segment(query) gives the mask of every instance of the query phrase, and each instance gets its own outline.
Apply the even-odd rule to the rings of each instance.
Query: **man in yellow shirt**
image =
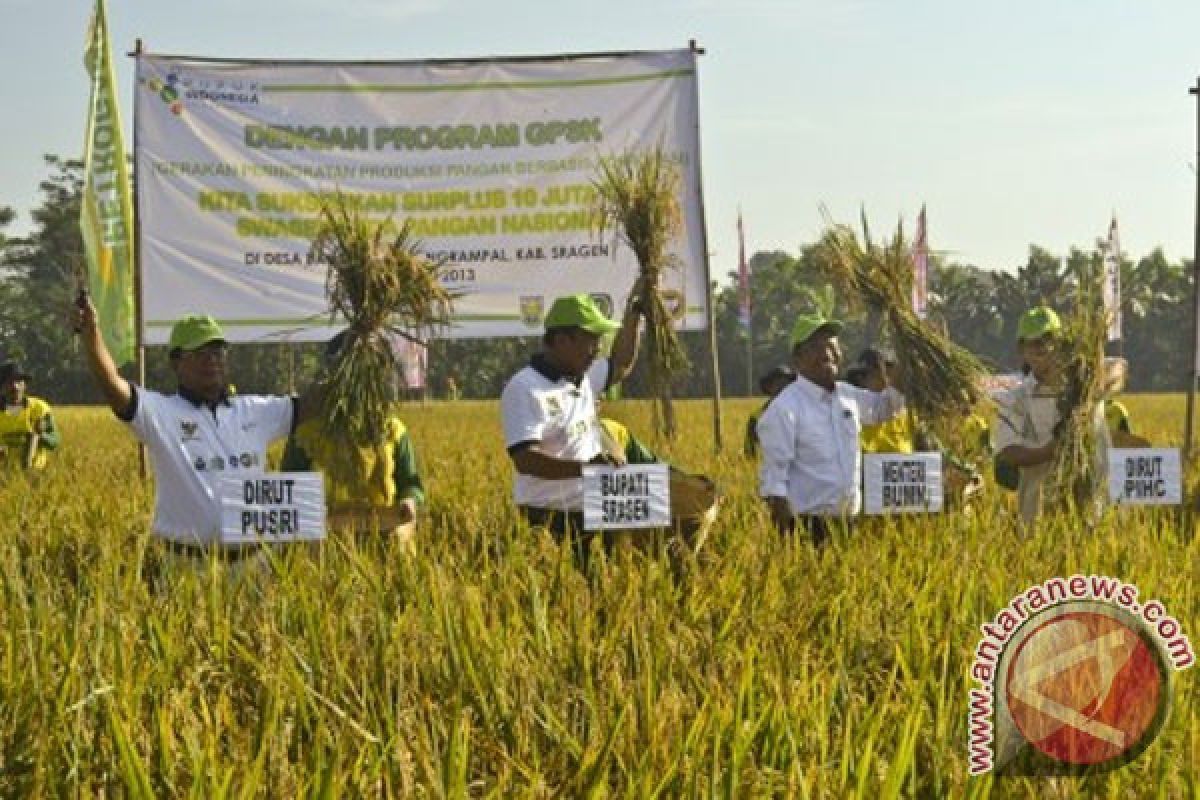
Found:
[[[756,458],[759,452],[759,443],[757,431],[757,422],[772,400],[787,386],[795,380],[795,371],[788,365],[781,365],[774,368],[760,379],[759,386],[762,393],[767,396],[763,405],[748,418],[745,431],[743,452],[747,458]]]
[[[916,434],[910,413],[901,413],[881,423],[872,425],[864,424],[860,434],[861,449],[865,453],[914,453]],[[883,376],[883,366],[887,368],[889,375],[894,374],[896,363],[893,354],[874,348],[868,348],[860,354],[856,364],[847,372],[847,381],[857,387],[880,393],[887,385]]]
[[[424,485],[418,470],[416,455],[408,430],[397,414],[395,405],[388,417],[383,441],[376,448],[363,448],[360,454],[366,478],[361,485],[343,485],[326,478],[327,525],[331,528],[348,529],[361,534],[379,533],[390,536],[409,552],[415,551],[417,511],[425,502]],[[328,437],[320,421],[314,418],[301,423],[287,440],[281,466],[284,472],[323,470],[334,457],[338,444]],[[325,357],[326,366],[335,365],[348,339],[344,330],[327,343]]]
[[[47,464],[47,452],[57,449],[61,440],[49,404],[26,393],[26,384],[31,376],[14,361],[8,361],[0,365],[0,397],[3,401],[3,413],[0,417],[0,465],[6,470],[22,468],[42,470]]]
[[[860,436],[861,448],[864,453],[911,453],[921,450],[942,450],[945,462],[946,495],[952,506],[964,505],[983,489],[982,476],[972,463],[971,456],[984,451],[989,437],[987,422],[974,413],[968,413],[963,422],[960,445],[966,445],[966,459],[946,449],[930,432],[919,430],[912,412],[905,412],[877,425],[863,425]],[[873,391],[881,391],[886,385],[882,373],[885,366],[889,374],[893,374],[896,366],[895,356],[886,350],[868,348],[861,353],[857,363],[847,373],[848,383]]]

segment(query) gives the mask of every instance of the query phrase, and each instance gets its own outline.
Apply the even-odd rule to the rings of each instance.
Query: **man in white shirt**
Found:
[[[998,460],[1018,469],[1018,502],[1022,523],[1028,527],[1041,511],[1043,488],[1051,473],[1057,445],[1055,430],[1060,418],[1058,403],[1063,377],[1061,368],[1064,360],[1058,352],[1060,346],[1061,320],[1052,309],[1042,306],[1028,310],[1018,321],[1018,350],[1030,373],[1019,386],[994,394],[998,409],[994,435],[994,449]],[[1109,438],[1102,402],[1094,412],[1094,429],[1097,470],[1105,474]],[[1105,364],[1111,376],[1123,369],[1123,364]]]
[[[219,477],[241,471],[265,469],[267,447],[271,441],[287,436],[304,412],[315,403],[284,396],[230,396],[225,370],[228,345],[218,324],[209,316],[187,316],[176,323],[169,336],[170,361],[178,382],[178,392],[167,395],[132,384],[120,376],[102,339],[90,301],[77,310],[76,327],[80,332],[90,369],[112,410],[147,447],[155,473],[156,495],[153,531],[175,555],[206,557],[210,552],[230,562],[256,551],[255,547],[221,546],[221,501],[218,491]]]
[[[807,530],[818,547],[828,539],[835,519],[844,523],[861,509],[861,468],[860,433],[863,424],[880,424],[900,412],[904,406],[903,396],[888,384],[882,392],[874,392],[837,381],[842,352],[837,338],[842,323],[815,314],[798,317],[792,333],[792,360],[797,378],[776,396],[758,421],[757,430],[763,456],[760,471],[760,494],[766,501],[777,529],[791,533],[798,524]]]
[[[592,536],[583,533],[583,466],[590,463],[618,463],[603,447],[595,404],[595,391],[613,383],[609,369],[589,375],[589,367],[595,362],[601,337],[622,327],[605,316],[586,293],[557,298],[546,316],[542,350],[533,356],[531,363],[513,376],[503,390],[501,404],[506,448],[515,467],[514,498],[521,513],[531,524],[545,526],[560,542],[568,538],[580,563],[585,565]],[[617,364],[621,370],[627,370],[627,365]],[[636,317],[633,324],[636,339]]]

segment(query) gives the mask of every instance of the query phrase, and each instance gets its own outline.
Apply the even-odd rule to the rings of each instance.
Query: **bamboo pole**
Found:
[[[723,447],[721,408],[721,384],[718,358],[717,335],[715,319],[714,286],[711,276],[710,260],[704,206],[702,172],[700,161],[700,147],[698,80],[697,73],[696,93],[697,97],[696,134],[697,149],[694,160],[695,175],[699,202],[700,226],[703,248],[706,303],[706,315],[709,334],[709,343],[711,359],[713,432],[714,448],[719,453]],[[689,48],[695,56],[704,55],[705,51],[694,39],[689,41]]]
[[[143,93],[137,92],[135,86],[133,117],[133,151],[135,159],[132,172],[134,197],[133,212],[134,233],[135,237],[133,267],[135,331],[135,360],[138,385],[144,387],[146,382],[145,346],[143,330],[144,324],[142,272],[141,197],[137,155],[139,151],[138,142],[138,117],[139,99]],[[144,481],[147,477],[148,471],[145,445],[139,439],[138,446],[139,477]],[[135,40],[134,58],[139,60],[144,51],[142,38]]]
[[[1200,77],[1188,93],[1197,99],[1197,161],[1195,166],[1196,186],[1193,259],[1192,270],[1192,301],[1191,332],[1192,358],[1188,370],[1189,378],[1183,447],[1183,473],[1184,480],[1183,505],[1181,511],[1181,527],[1189,541],[1195,533],[1190,518],[1190,504],[1192,499],[1188,490],[1193,471],[1192,467],[1195,400],[1198,376],[1197,371],[1197,361],[1200,357],[1200,284]]]

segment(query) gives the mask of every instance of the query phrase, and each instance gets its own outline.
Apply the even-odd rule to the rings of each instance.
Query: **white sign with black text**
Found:
[[[1108,450],[1109,468],[1109,496],[1113,503],[1124,505],[1176,505],[1182,502],[1181,460],[1179,450],[1167,448],[1112,448]]]
[[[942,455],[939,451],[907,454],[895,453],[863,455],[864,482],[864,510],[866,514],[917,513],[935,513],[943,510],[943,480]]]
[[[585,530],[632,529],[665,527],[671,524],[670,507],[669,470],[666,463],[618,467],[588,466],[583,467],[584,495],[584,526]]]
[[[222,476],[218,486],[222,511],[221,541],[226,544],[259,543],[277,543],[322,540],[325,536],[325,511],[324,482],[321,473],[314,472],[277,473],[242,473]]]

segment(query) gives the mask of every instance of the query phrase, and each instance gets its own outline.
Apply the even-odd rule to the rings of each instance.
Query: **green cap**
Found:
[[[602,335],[614,332],[620,328],[620,324],[611,320],[603,314],[589,295],[584,293],[556,298],[544,320],[546,330],[558,327],[578,327],[597,335]]]
[[[1045,306],[1039,306],[1026,311],[1019,319],[1017,329],[1017,340],[1030,340],[1040,338],[1047,334],[1059,333],[1062,328],[1060,319],[1054,310]]]
[[[843,326],[840,321],[829,319],[819,314],[801,315],[797,317],[792,331],[791,342],[793,346],[804,343],[820,330],[829,329],[835,336],[841,331]]]
[[[225,341],[223,331],[215,320],[211,316],[203,315],[190,315],[179,319],[172,328],[169,339],[169,347],[171,351],[178,350],[189,351],[197,349],[213,341]]]

